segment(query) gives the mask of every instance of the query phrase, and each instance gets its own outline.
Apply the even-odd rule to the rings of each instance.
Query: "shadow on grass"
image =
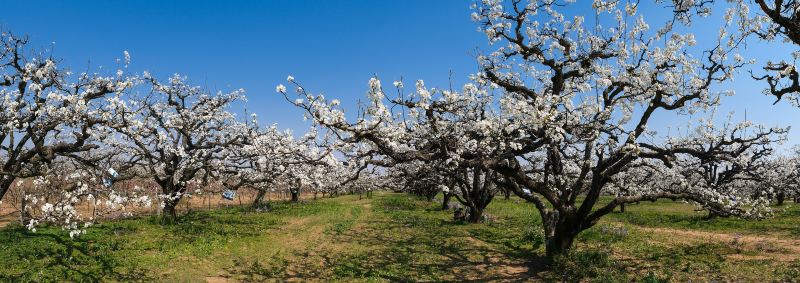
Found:
[[[521,250],[512,252],[508,249],[496,247],[508,243],[502,238],[493,240],[489,234],[470,233],[472,236],[457,232],[463,224],[437,220],[434,226],[417,226],[389,221],[367,224],[367,229],[344,235],[341,239],[345,241],[355,241],[364,246],[384,248],[373,249],[350,258],[326,258],[326,265],[333,266],[334,276],[342,278],[382,278],[392,281],[431,280],[438,281],[446,279],[461,282],[511,281],[518,281],[538,277],[538,273],[544,270],[545,259]],[[404,228],[413,228],[417,231],[406,234]]]
[[[265,232],[276,227],[280,222],[279,218],[267,213],[245,212],[246,208],[230,208],[217,211],[197,211],[182,215],[172,224],[162,224],[159,216],[149,216],[109,222],[88,229],[88,233],[71,239],[67,232],[55,227],[40,227],[38,232],[31,232],[19,225],[13,225],[0,230],[0,257],[5,267],[0,270],[0,282],[12,281],[57,282],[153,281],[159,277],[142,266],[140,255],[158,253],[166,256],[189,252],[198,256],[204,256],[229,243],[231,239],[262,236]],[[182,251],[177,253],[171,251]]]
[[[242,267],[254,266],[250,268],[237,268],[229,270],[238,278],[257,281],[262,280],[308,280],[324,278],[345,279],[359,278],[388,280],[394,282],[425,281],[483,282],[490,281],[522,281],[542,277],[538,274],[544,270],[545,260],[527,248],[520,249],[519,236],[500,233],[502,228],[488,228],[483,225],[464,224],[448,221],[449,212],[433,210],[437,204],[419,200],[410,196],[391,196],[376,198],[372,206],[372,214],[363,218],[351,228],[332,235],[328,241],[368,248],[355,251],[329,252],[316,250],[310,256],[308,250],[301,250],[291,254],[291,258],[302,259],[303,264],[290,264],[274,260],[268,264],[253,262],[238,264]],[[308,262],[312,263],[319,266],[308,266]]]
[[[3,252],[3,261],[5,265],[12,268],[3,269],[0,275],[0,281],[14,281],[57,282],[61,281],[80,282],[127,281],[136,281],[141,282],[154,280],[146,271],[134,266],[127,266],[112,256],[113,251],[121,249],[121,244],[114,240],[99,243],[93,239],[72,238],[60,231],[43,231],[35,233],[28,232],[24,227],[12,227],[0,231],[0,246]]]

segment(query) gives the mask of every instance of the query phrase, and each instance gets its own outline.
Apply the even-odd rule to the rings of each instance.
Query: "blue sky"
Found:
[[[130,70],[134,72],[148,71],[161,78],[177,73],[187,75],[194,84],[221,91],[243,88],[247,90],[249,111],[257,113],[263,123],[277,122],[282,127],[304,131],[306,123],[302,121],[302,113],[284,101],[273,90],[291,74],[309,90],[338,98],[347,106],[364,97],[368,79],[375,74],[387,82],[403,77],[407,85],[420,78],[433,87],[448,87],[451,70],[454,86],[467,82],[467,76],[477,70],[475,56],[479,50],[487,50],[484,36],[470,19],[470,1],[420,0],[367,1],[361,0],[337,1],[276,1],[13,1],[5,4],[0,14],[0,25],[13,33],[30,35],[33,47],[42,50],[53,48],[53,53],[74,71],[95,70],[100,66],[116,67],[115,61],[127,49],[133,60]],[[748,118],[768,126],[789,125],[800,118],[800,110],[784,102],[772,106],[773,99],[760,94],[763,84],[753,81],[743,71],[729,87],[737,91],[737,96],[724,98],[720,112],[736,111],[736,118],[742,119],[746,109]],[[753,40],[742,54],[762,62],[777,53],[787,53],[793,50],[791,46],[763,44]],[[652,129],[684,125],[669,114],[656,116]],[[698,24],[693,27],[700,41],[716,34],[719,26]],[[645,7],[641,12],[648,18],[665,15],[663,8]],[[800,134],[797,129],[790,133],[790,143],[800,143]],[[579,8],[574,13],[582,13],[588,10]]]

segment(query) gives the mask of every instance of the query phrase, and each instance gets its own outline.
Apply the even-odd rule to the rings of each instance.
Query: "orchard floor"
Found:
[[[0,231],[0,281],[146,281],[171,282],[335,281],[602,281],[606,282],[715,281],[753,282],[789,281],[800,279],[800,205],[790,203],[777,208],[776,217],[765,221],[747,221],[735,219],[702,220],[704,215],[689,205],[670,201],[629,205],[626,213],[613,213],[579,237],[573,255],[555,264],[560,272],[548,271],[542,264],[538,216],[532,206],[515,199],[496,199],[487,211],[495,219],[485,224],[460,224],[451,221],[451,213],[438,210],[440,206],[405,194],[377,193],[371,198],[345,196],[295,204],[275,202],[271,212],[258,212],[242,207],[190,212],[173,225],[161,225],[155,217],[111,221],[91,228],[86,235],[73,239],[57,228],[43,228],[33,234],[13,223]]]

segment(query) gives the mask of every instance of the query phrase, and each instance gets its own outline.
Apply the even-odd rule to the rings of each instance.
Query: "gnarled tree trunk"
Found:
[[[454,187],[458,189],[458,194],[453,193],[461,204],[467,207],[469,215],[466,220],[471,223],[478,223],[482,221],[484,216],[484,210],[492,200],[496,192],[495,178],[497,177],[496,172],[485,168],[472,168],[474,169],[464,170],[456,174],[457,181]]]
[[[545,251],[548,262],[552,262],[556,257],[565,256],[568,254],[577,235],[582,231],[581,226],[568,220],[570,217],[559,213],[559,211],[549,209],[543,212],[541,210],[543,225],[545,236]]]
[[[185,186],[177,185],[172,183],[171,179],[163,180],[156,179],[157,183],[161,186],[162,192],[166,197],[163,201],[164,202],[164,206],[162,210],[162,220],[165,222],[172,222],[177,220],[177,207],[182,197],[186,190]]]
[[[2,201],[5,195],[9,190],[15,179],[13,176],[5,175],[3,175],[0,179],[0,201]]]
[[[434,190],[429,190],[427,194],[424,195],[427,201],[432,202],[438,193],[438,191]]]
[[[263,204],[264,203],[263,199],[267,192],[266,190],[258,190],[252,205],[255,207],[257,207]]]
[[[545,242],[546,257],[549,262],[552,262],[556,257],[561,256],[566,256],[569,252],[574,241],[576,235],[569,233],[558,233],[558,232],[550,237],[546,237]]]
[[[177,219],[177,203],[179,202],[175,201],[165,200],[164,208],[162,210],[163,215],[162,216],[164,220],[171,220],[173,221]]]
[[[470,207],[469,208],[469,214],[467,220],[468,222],[473,223],[480,223],[483,219],[483,208],[481,208],[476,206],[472,206]]]
[[[442,210],[448,210],[451,208],[450,205],[450,201],[452,196],[451,193],[447,192],[445,192],[443,197]]]

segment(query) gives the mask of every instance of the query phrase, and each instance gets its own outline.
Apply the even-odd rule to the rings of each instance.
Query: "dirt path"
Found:
[[[275,240],[282,241],[287,248],[286,252],[295,256],[289,256],[284,280],[288,282],[303,282],[327,276],[322,272],[331,268],[336,263],[332,260],[344,251],[354,248],[354,244],[347,241],[340,241],[329,231],[337,220],[344,219],[351,219],[353,223],[349,230],[353,230],[356,225],[364,225],[364,221],[371,213],[371,204],[366,200],[360,200],[342,208],[341,215],[312,215],[290,219],[281,229],[283,233]],[[359,215],[354,215],[352,210],[359,206],[362,210]]]
[[[319,254],[323,254],[330,244],[324,240],[324,230],[326,226],[319,223],[326,221],[322,215],[309,215],[301,217],[287,217],[286,222],[277,227],[269,236],[269,241],[274,241],[276,248],[269,252],[287,257],[284,281],[289,282],[300,282],[304,280],[302,273],[305,267],[317,265],[318,260],[314,258]],[[235,279],[236,276],[225,270],[221,270],[205,277],[205,281],[211,283],[240,282],[240,279]]]
[[[670,235],[670,241],[679,242],[684,242],[688,240],[696,242],[708,242],[725,243],[742,250],[755,252],[759,255],[746,255],[741,253],[726,255],[732,259],[773,259],[784,262],[788,262],[800,259],[800,240],[772,234],[764,234],[758,235],[691,230],[657,227],[659,228],[636,226],[638,230],[650,233],[665,235]]]
[[[497,250],[494,246],[480,239],[471,236],[465,238],[471,246],[480,247],[484,252],[482,261],[470,266],[464,266],[456,273],[464,277],[456,279],[464,279],[472,281],[479,281],[486,275],[480,271],[490,271],[498,278],[521,278],[530,272],[529,262],[522,260],[511,258],[507,256],[501,251]],[[511,280],[495,279],[500,282],[510,282],[515,280]]]

